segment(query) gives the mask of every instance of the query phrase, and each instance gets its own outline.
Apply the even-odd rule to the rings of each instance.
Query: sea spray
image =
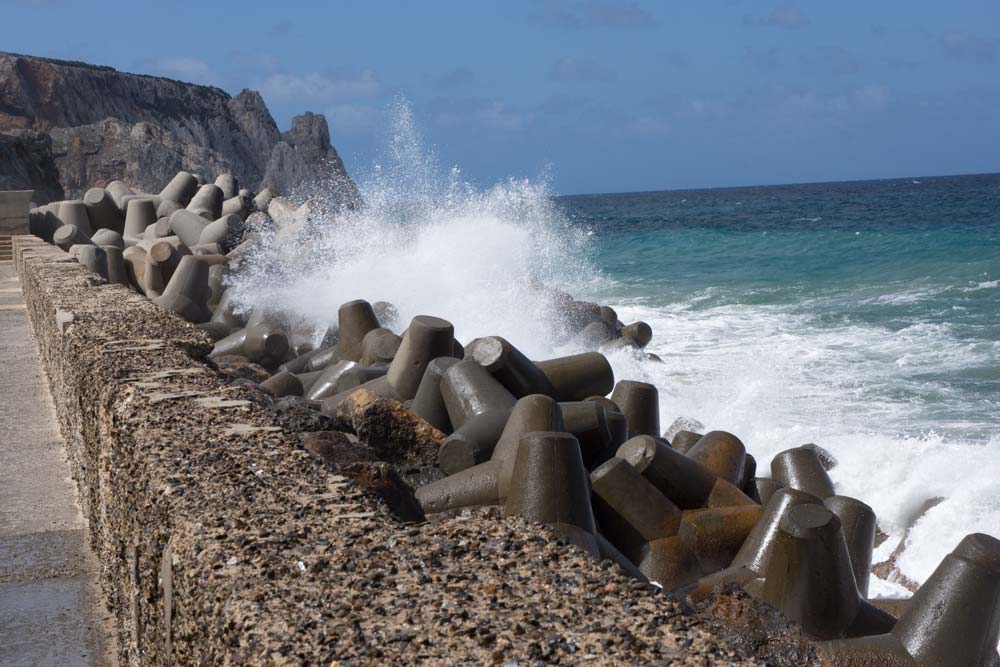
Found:
[[[940,561],[969,532],[995,533],[1000,532],[1000,484],[992,473],[1000,467],[1000,435],[991,435],[970,424],[953,424],[947,436],[934,431],[927,415],[949,399],[945,386],[931,389],[929,377],[960,364],[986,363],[989,351],[971,349],[939,327],[919,326],[900,332],[848,323],[826,328],[793,307],[728,304],[703,308],[690,301],[655,307],[625,299],[610,302],[624,320],[643,319],[651,324],[655,333],[648,350],[664,358],[664,364],[651,364],[617,352],[609,356],[617,375],[654,383],[660,390],[662,424],[681,416],[696,418],[712,429],[724,429],[739,435],[760,463],[759,474],[769,477],[768,462],[779,451],[811,441],[830,451],[839,462],[831,474],[840,494],[856,497],[871,505],[889,539],[876,556],[888,557],[905,535],[906,543],[895,565],[911,581],[922,583]],[[906,595],[902,587],[873,577],[872,596]],[[944,499],[920,517],[908,533],[906,529],[928,500]],[[916,400],[915,382],[929,393],[925,401]],[[896,363],[905,357],[917,370]]]
[[[458,169],[441,170],[434,155],[424,149],[407,104],[397,101],[385,156],[359,184],[365,203],[361,208],[317,215],[291,235],[269,234],[232,283],[233,297],[245,308],[275,308],[311,319],[320,328],[334,323],[339,304],[357,298],[389,301],[397,307],[402,324],[417,314],[437,314],[453,322],[460,341],[483,335],[501,334],[513,341],[528,354],[538,357],[553,353],[559,315],[552,297],[554,291],[575,289],[598,274],[589,260],[589,236],[584,228],[572,225],[550,198],[546,183],[516,178],[482,190],[463,180]],[[313,196],[322,202],[322,192]]]

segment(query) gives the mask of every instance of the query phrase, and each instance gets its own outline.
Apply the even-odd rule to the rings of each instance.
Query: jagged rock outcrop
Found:
[[[61,198],[63,193],[58,170],[53,159],[52,142],[50,137],[46,134],[30,130],[14,130],[9,133],[0,133],[0,190],[12,190],[31,189],[35,191],[35,197],[49,201]]]
[[[307,193],[310,189],[336,193],[338,199],[345,202],[356,202],[360,196],[352,180],[341,178],[346,171],[341,159],[330,143],[329,129],[324,115],[308,112],[293,119],[291,129],[281,134],[281,140],[272,149],[261,186],[292,195]]]
[[[263,184],[288,194],[303,183],[321,185],[344,195],[346,201],[356,198],[356,191],[336,151],[331,147],[325,117],[308,113],[295,119],[290,130],[282,135],[258,92],[245,90],[233,97],[221,89],[150,76],[126,73],[107,67],[12,54],[0,53],[0,133],[31,129],[51,136],[51,157],[57,169],[63,192],[36,194],[36,204],[64,197],[79,197],[87,188],[120,178],[147,192],[158,192],[178,170],[191,171],[211,180],[220,172],[232,172],[241,183],[254,189]],[[0,177],[30,188],[22,173],[43,168],[18,166],[6,161],[0,162]]]

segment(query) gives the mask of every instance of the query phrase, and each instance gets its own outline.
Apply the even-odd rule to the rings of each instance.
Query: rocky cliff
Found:
[[[218,172],[231,172],[249,188],[269,187],[294,196],[294,190],[313,185],[337,192],[345,201],[357,198],[357,192],[336,151],[329,143],[329,130],[324,116],[308,113],[294,119],[290,131],[281,133],[258,92],[245,89],[233,98],[221,89],[150,76],[126,73],[107,67],[12,54],[0,53],[0,182],[7,188],[36,188],[36,203],[81,195],[86,188],[121,178],[148,192],[158,192],[178,170],[187,170],[212,180]],[[49,161],[55,164],[62,192],[56,193],[51,183],[39,190],[42,174],[52,175]],[[25,154],[34,156],[25,165]]]

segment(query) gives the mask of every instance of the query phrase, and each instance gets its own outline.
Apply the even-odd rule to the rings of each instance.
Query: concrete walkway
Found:
[[[87,545],[86,523],[80,511],[49,391],[12,262],[0,262],[0,459],[0,665],[7,667],[112,667],[116,664],[109,629],[109,617],[97,584],[97,564]]]

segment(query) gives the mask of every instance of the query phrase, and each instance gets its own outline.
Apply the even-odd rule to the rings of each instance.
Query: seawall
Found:
[[[403,520],[385,502],[397,479],[391,465],[377,461],[324,462],[305,448],[303,430],[330,429],[322,420],[307,423],[280,412],[261,392],[223,378],[205,361],[213,343],[203,332],[124,287],[105,283],[63,252],[32,237],[15,237],[15,259],[90,531],[91,544],[101,564],[101,580],[117,625],[121,665],[256,664],[502,664],[512,660],[601,664],[762,664],[672,599],[636,581],[608,562],[598,563],[556,539],[548,529],[486,510],[420,522]]]

